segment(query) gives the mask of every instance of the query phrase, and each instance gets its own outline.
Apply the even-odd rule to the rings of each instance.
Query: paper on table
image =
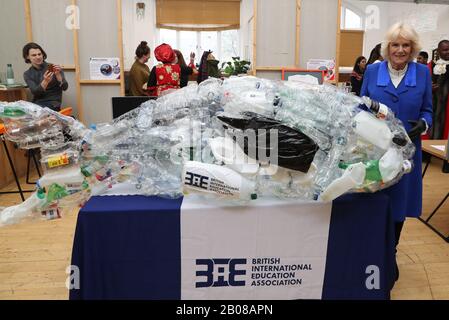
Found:
[[[439,150],[444,152],[445,150],[445,146],[443,145],[431,145],[431,147]]]

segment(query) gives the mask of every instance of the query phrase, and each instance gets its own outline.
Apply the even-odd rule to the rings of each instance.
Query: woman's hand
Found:
[[[192,51],[190,55],[190,59],[189,68],[190,66],[193,70],[195,67],[194,61],[195,57],[195,53],[193,52]]]
[[[55,73],[51,72],[47,70],[44,74],[43,79],[41,83],[42,88],[45,90],[46,90],[53,77]]]
[[[419,137],[419,136],[427,131],[427,126],[426,122],[422,119],[417,120],[419,121],[414,121],[410,120],[408,121],[412,126],[412,128],[407,132],[411,140],[413,140]]]
[[[63,81],[61,71],[62,70],[61,66],[57,65],[54,65],[53,67],[54,73],[56,77],[57,81],[61,83]]]

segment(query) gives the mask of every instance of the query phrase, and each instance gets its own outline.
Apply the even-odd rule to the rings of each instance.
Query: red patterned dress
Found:
[[[171,89],[180,89],[180,78],[181,70],[179,64],[159,64],[153,68],[150,75],[150,79],[148,85],[148,89],[150,90],[150,94],[154,96],[160,96],[162,92]]]

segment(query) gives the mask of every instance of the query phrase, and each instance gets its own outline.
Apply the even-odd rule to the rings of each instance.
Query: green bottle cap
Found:
[[[43,188],[39,188],[37,193],[37,197],[40,199],[44,199],[45,197],[45,189]]]

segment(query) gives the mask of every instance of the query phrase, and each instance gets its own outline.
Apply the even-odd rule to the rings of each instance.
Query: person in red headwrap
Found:
[[[180,89],[180,77],[181,71],[180,67],[177,63],[177,57],[170,45],[164,43],[155,48],[154,54],[156,59],[161,63],[154,67],[151,71],[149,79],[147,86],[150,96],[160,96],[162,92],[171,89]]]

